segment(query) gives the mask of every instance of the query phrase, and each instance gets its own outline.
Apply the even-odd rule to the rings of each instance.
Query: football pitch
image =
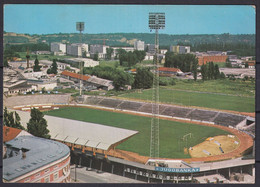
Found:
[[[118,149],[134,152],[145,156],[149,156],[150,146],[151,118],[147,117],[133,115],[93,109],[87,108],[71,107],[61,108],[61,109],[44,112],[45,115],[49,115],[59,117],[88,122],[95,123],[121,128],[138,131],[139,133],[116,147]],[[184,147],[188,148],[196,145],[202,142],[207,138],[219,135],[225,135],[230,133],[217,128],[206,126],[202,126],[194,124],[184,123],[172,121],[164,120],[160,120],[160,157],[167,158],[190,158],[189,155],[184,153]],[[188,134],[192,132],[192,137],[187,137],[185,141],[182,139],[184,135]]]

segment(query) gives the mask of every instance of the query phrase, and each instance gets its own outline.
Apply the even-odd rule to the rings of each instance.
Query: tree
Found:
[[[25,128],[21,125],[20,120],[21,120],[20,117],[17,112],[8,112],[7,108],[5,106],[4,111],[4,117],[3,122],[4,126],[12,127],[15,128],[23,130],[25,130]]]
[[[198,63],[198,59],[195,59],[192,63],[192,71],[195,82],[197,79],[197,75]]]
[[[203,64],[201,67],[201,70],[202,80],[207,80],[207,73],[208,75],[207,70],[207,65]]]
[[[35,72],[39,72],[41,67],[40,65],[39,67],[39,62],[37,58],[36,58],[34,62],[33,72],[34,71]]]
[[[136,56],[139,63],[140,61],[140,63],[145,59],[146,53],[145,51],[141,51],[135,50],[134,53]]]
[[[57,74],[57,68],[58,70],[57,66],[56,59],[53,59],[53,62],[50,68],[50,69],[47,70],[47,74]]]
[[[106,49],[106,58],[107,60],[111,60],[111,57],[113,52],[113,48],[109,48],[111,47],[107,48]]]
[[[53,59],[53,64],[52,62],[51,70],[53,74],[57,74],[57,68],[58,70],[57,66],[56,59]]]
[[[220,74],[220,79],[225,79],[226,77],[224,73],[222,71]]]
[[[150,71],[149,69],[145,68],[137,68],[137,72],[135,78],[133,86],[138,89],[142,88],[144,89],[151,88],[153,83],[153,75]]]
[[[213,62],[209,62],[208,65],[208,79],[210,80],[214,79],[214,66]]]
[[[114,77],[113,82],[113,84],[116,90],[120,90],[120,89],[125,87],[125,85],[132,85],[134,80],[132,76],[132,75],[129,74],[122,71],[120,71],[118,70]]]
[[[220,77],[220,73],[219,69],[218,64],[215,64],[214,69],[215,67],[214,72],[214,79],[219,79]]]
[[[247,61],[245,64],[245,68],[248,68],[249,66]]]
[[[27,126],[28,132],[35,136],[45,138],[50,138],[49,131],[47,128],[47,121],[43,118],[44,116],[44,114],[37,109],[35,108],[34,107],[31,111],[31,118],[27,124]]]
[[[98,61],[98,53],[95,53],[93,59],[93,60]]]

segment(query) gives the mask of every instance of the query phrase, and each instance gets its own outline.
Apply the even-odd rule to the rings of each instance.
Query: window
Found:
[[[51,182],[50,181],[50,176],[48,176],[44,178],[44,182],[47,183]]]
[[[40,173],[39,173],[35,175],[36,178],[40,176]]]
[[[57,180],[58,178],[58,172],[54,173],[54,180]]]
[[[46,171],[45,169],[45,174],[49,172],[49,169],[47,169]]]
[[[56,165],[55,167],[54,165],[54,170],[58,168],[58,165]]]
[[[23,182],[29,182],[30,180],[30,178],[28,178]]]

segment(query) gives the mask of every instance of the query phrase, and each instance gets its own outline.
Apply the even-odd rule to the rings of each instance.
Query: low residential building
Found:
[[[53,61],[45,60],[40,60],[39,62],[40,64],[38,65],[45,67],[46,68],[50,68],[52,65]],[[57,69],[62,71],[66,69],[66,68],[70,68],[72,67],[68,64],[59,62],[55,62],[57,63]]]
[[[33,136],[25,131],[9,127],[3,126],[3,139],[4,145],[3,158],[3,182],[8,183],[65,183],[70,182],[70,149],[64,144],[51,140],[37,137]]]
[[[113,82],[113,81],[100,78],[99,78],[95,76],[92,76],[86,81],[90,84],[97,87],[98,88],[106,90],[110,90],[114,89]]]
[[[86,81],[91,77],[89,76],[83,75],[75,73],[73,73],[69,71],[63,71],[61,74],[62,77],[73,81],[75,82],[79,82],[80,78],[83,82],[83,83],[87,83]]]
[[[97,76],[88,76],[74,73],[67,71],[63,71],[61,75],[63,76],[61,77],[74,81],[76,83],[78,83],[80,79],[84,82],[82,83],[88,86],[89,85],[90,85],[106,90],[110,90],[114,88],[113,83],[113,81],[108,80],[96,77]]]
[[[253,69],[255,69],[255,61],[250,61],[246,62],[248,63],[248,68]]]
[[[160,54],[166,54],[168,50],[166,49],[160,49]]]
[[[32,51],[31,54],[40,55],[49,55],[52,53],[49,51]]]
[[[54,43],[51,43],[51,52],[59,52],[66,53],[66,44],[56,42],[52,42]]]
[[[148,53],[147,52],[144,60],[153,60],[154,58],[154,54]]]
[[[175,68],[161,67],[158,68],[159,74],[159,76],[169,76],[180,75],[184,73],[180,70],[181,69]]]
[[[24,94],[22,93],[32,91],[32,86],[27,83],[27,80],[18,80],[14,81],[11,81],[4,83],[3,89],[4,87],[4,93],[8,95]]]

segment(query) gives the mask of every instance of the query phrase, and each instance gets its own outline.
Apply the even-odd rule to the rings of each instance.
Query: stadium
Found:
[[[160,131],[160,158],[149,158],[150,134],[150,125],[152,114],[152,103],[130,99],[121,99],[114,97],[86,96],[80,101],[74,99],[68,94],[56,94],[54,95],[35,95],[4,97],[4,105],[11,110],[17,110],[21,118],[21,122],[25,127],[30,118],[30,109],[37,108],[44,111],[50,133],[52,139],[64,143],[70,147],[73,163],[102,172],[107,172],[150,183],[227,183],[231,181],[250,183],[254,182],[254,151],[255,121],[254,117],[241,113],[234,113],[223,111],[212,110],[195,107],[188,107],[159,103]]]

